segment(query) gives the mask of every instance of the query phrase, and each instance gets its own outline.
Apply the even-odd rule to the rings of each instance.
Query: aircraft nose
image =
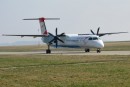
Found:
[[[101,40],[97,43],[96,47],[99,48],[103,48],[104,46],[104,44],[102,40]]]

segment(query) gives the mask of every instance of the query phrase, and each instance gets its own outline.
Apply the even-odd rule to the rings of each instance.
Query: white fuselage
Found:
[[[104,47],[104,43],[103,42],[99,37],[100,36],[94,35],[85,35],[71,34],[66,34],[65,36],[61,37],[59,37],[60,39],[64,41],[64,43],[58,41],[58,47],[62,47],[77,48],[103,48]],[[42,38],[42,41],[48,44],[49,41],[53,39],[51,36],[46,37]],[[55,46],[55,45],[54,41],[51,46]]]

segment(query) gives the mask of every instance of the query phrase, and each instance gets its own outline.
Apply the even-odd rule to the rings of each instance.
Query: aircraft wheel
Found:
[[[90,52],[90,49],[85,49],[85,52]]]
[[[99,49],[97,49],[97,53],[100,53],[102,51]]]
[[[48,48],[46,51],[46,54],[50,54],[51,52],[50,48],[49,50]]]

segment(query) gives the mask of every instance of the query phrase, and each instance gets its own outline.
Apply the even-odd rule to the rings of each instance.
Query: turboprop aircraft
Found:
[[[24,36],[33,37],[41,37],[42,41],[47,44],[48,48],[46,51],[47,54],[50,54],[51,52],[50,46],[55,46],[56,48],[59,47],[76,48],[81,48],[85,49],[85,52],[90,52],[91,47],[92,48],[96,48],[97,49],[97,53],[100,53],[101,52],[101,48],[105,47],[104,46],[104,44],[100,37],[106,35],[116,34],[123,33],[129,33],[127,32],[122,32],[106,33],[99,33],[100,27],[97,29],[97,33],[94,33],[91,29],[91,33],[93,34],[67,34],[63,33],[59,34],[57,33],[57,29],[56,27],[55,34],[54,36],[52,33],[48,32],[45,24],[45,20],[60,20],[60,18],[46,18],[42,17],[40,18],[36,18],[22,19],[25,20],[39,20],[41,31],[41,35],[15,35],[7,34],[3,34],[3,36],[17,36],[26,37]]]

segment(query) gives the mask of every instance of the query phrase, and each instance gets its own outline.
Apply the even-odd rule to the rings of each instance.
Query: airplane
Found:
[[[100,37],[104,36],[105,35],[117,34],[124,33],[129,33],[127,32],[122,32],[106,33],[99,33],[100,27],[97,29],[97,33],[94,33],[92,29],[91,32],[93,34],[66,34],[64,33],[58,34],[57,29],[56,27],[55,34],[54,36],[52,33],[48,32],[45,24],[45,20],[60,20],[60,18],[49,18],[39,17],[41,18],[36,18],[22,19],[25,20],[39,20],[41,31],[41,35],[19,35],[7,34],[3,34],[3,36],[17,36],[26,37],[24,36],[31,37],[41,37],[41,40],[45,43],[47,44],[48,48],[47,50],[46,48],[46,54],[50,54],[51,52],[50,46],[53,46],[57,48],[58,47],[76,48],[81,48],[85,49],[85,52],[90,52],[91,47],[92,48],[96,48],[97,53],[100,53],[102,48],[104,47],[104,43]]]

